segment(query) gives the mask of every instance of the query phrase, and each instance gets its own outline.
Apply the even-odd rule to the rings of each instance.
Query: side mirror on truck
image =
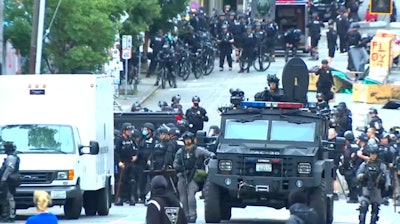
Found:
[[[345,144],[345,138],[341,137],[336,137],[335,141],[328,141],[324,140],[322,141],[322,145],[326,151],[332,151],[336,153],[343,153]]]
[[[97,155],[99,152],[99,145],[97,141],[90,141],[89,146],[85,146],[81,145],[79,147],[79,154],[82,155],[86,154],[93,155]]]

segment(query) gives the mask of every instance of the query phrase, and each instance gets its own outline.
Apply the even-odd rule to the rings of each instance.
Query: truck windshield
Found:
[[[270,141],[285,141],[306,142],[314,142],[315,138],[315,134],[316,124],[315,122],[294,122],[282,120],[272,121],[271,126],[271,132]]]
[[[63,125],[7,125],[5,126],[0,126],[0,141],[12,141],[16,145],[17,149],[20,153],[59,153],[66,154],[75,153],[74,140],[73,135],[73,131],[71,126]]]
[[[268,126],[268,121],[266,120],[235,120],[228,119],[226,122],[224,137],[226,139],[237,139],[258,140],[267,140]]]

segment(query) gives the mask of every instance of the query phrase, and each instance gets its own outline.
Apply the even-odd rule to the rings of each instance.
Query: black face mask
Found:
[[[194,106],[197,107],[199,106],[199,103],[193,103]]]
[[[317,99],[318,102],[322,102],[324,100],[322,99]]]

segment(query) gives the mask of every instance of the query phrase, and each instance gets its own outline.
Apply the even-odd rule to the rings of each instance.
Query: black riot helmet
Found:
[[[184,140],[190,138],[192,140],[194,140],[194,134],[191,132],[187,131],[182,135],[182,139]]]
[[[358,138],[359,140],[364,142],[368,142],[369,138],[367,135],[368,134],[363,133],[362,132]]]
[[[373,108],[370,108],[369,110],[369,114],[376,114],[377,116],[378,112],[377,109]]]
[[[140,104],[138,102],[134,102],[136,103],[133,103],[131,108],[131,112],[137,112],[141,110],[142,109]]]
[[[154,124],[147,122],[148,123],[144,123],[143,126],[145,128],[149,129],[153,131],[155,130],[155,128]]]
[[[160,108],[167,107],[168,105],[169,104],[165,101],[160,101],[159,100],[158,105]]]
[[[161,126],[163,127],[158,128],[157,132],[159,132],[157,133],[161,135],[162,134],[168,134],[169,130],[165,127]]]
[[[135,138],[141,138],[142,137],[141,132],[137,129],[132,129],[132,137]]]
[[[176,136],[180,136],[180,130],[176,127],[172,127],[174,128],[170,128],[169,133],[171,135]]]
[[[130,123],[123,123],[121,129],[122,132],[126,130],[130,130],[134,129],[134,126]]]
[[[11,154],[15,152],[16,150],[16,144],[15,146],[14,142],[8,141],[4,142],[3,143],[4,152],[7,154]]]
[[[268,85],[270,85],[270,83],[276,83],[277,87],[279,84],[280,79],[278,77],[277,78],[275,74],[271,75],[272,74],[268,74],[267,79]]]
[[[376,145],[368,145],[367,148],[368,148],[368,152],[371,154],[378,154],[379,152],[378,146]]]
[[[173,96],[171,100],[173,102],[179,103],[181,98],[181,97],[178,93],[178,95]]]
[[[200,102],[200,97],[198,97],[197,95],[192,97],[192,102],[196,101],[199,102]]]
[[[355,139],[354,135],[352,131],[349,130],[344,133],[344,138],[349,141],[351,142],[355,140]]]

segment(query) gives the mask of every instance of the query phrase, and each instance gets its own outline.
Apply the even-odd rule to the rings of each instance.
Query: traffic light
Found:
[[[393,3],[392,1],[394,0],[370,0],[370,13],[379,14],[392,14]]]

